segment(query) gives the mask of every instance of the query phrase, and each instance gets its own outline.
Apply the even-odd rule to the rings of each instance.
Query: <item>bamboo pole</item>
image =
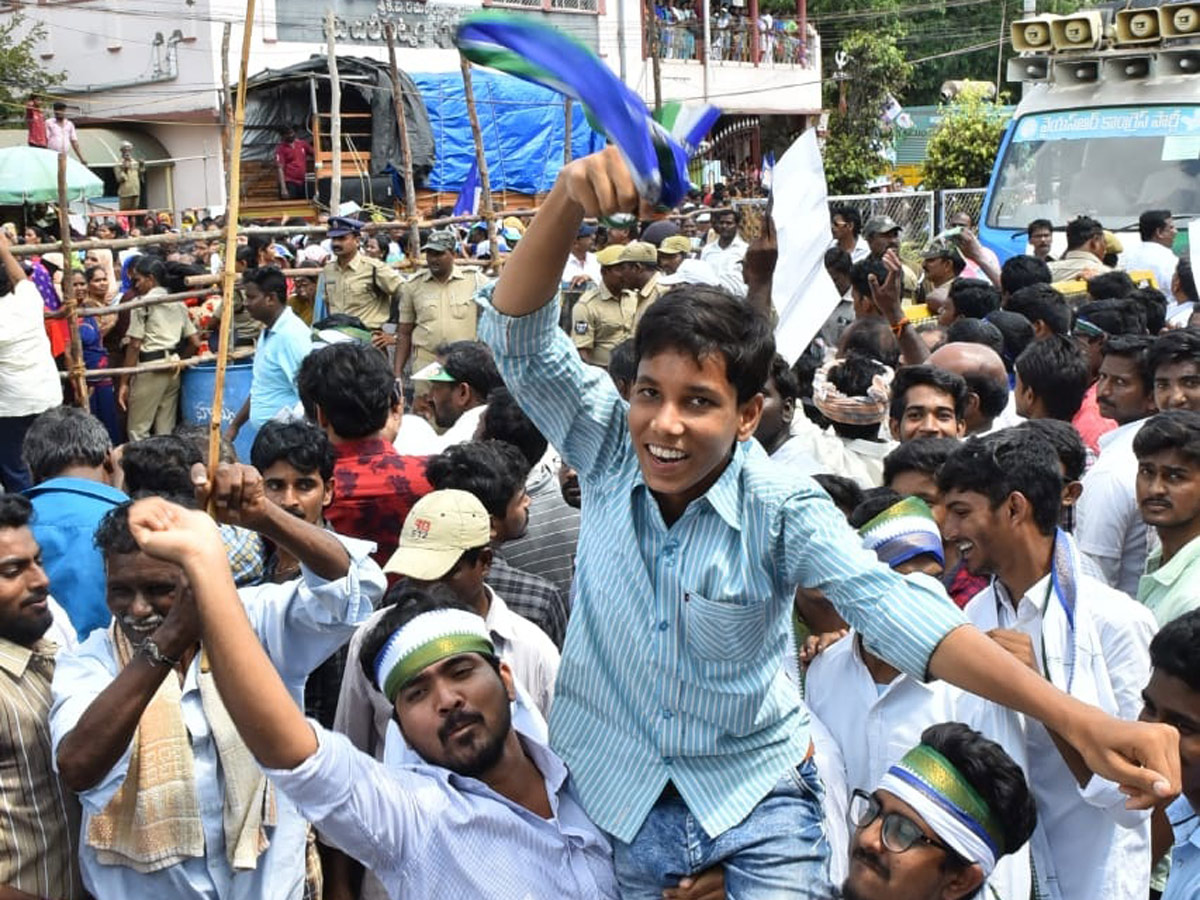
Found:
[[[215,354],[208,353],[195,356],[182,360],[167,360],[142,363],[135,366],[106,368],[94,370],[86,370],[81,373],[89,380],[97,381],[113,376],[134,375],[158,371],[177,371],[212,362],[218,358]],[[253,356],[254,350],[250,348],[240,348],[231,352],[230,359],[237,360]],[[68,373],[59,372],[61,379],[68,378]]]
[[[93,249],[124,249],[136,247],[186,243],[195,240],[225,239],[226,232],[223,228],[177,234],[151,235],[132,238],[98,239],[79,242],[72,245],[74,250],[84,252]],[[299,235],[322,236],[328,231],[326,225],[302,226],[251,226],[238,229],[238,234],[245,236],[286,236]],[[12,254],[17,258],[38,255],[62,250],[61,242],[32,245],[15,245],[11,247]],[[434,228],[476,222],[480,215],[443,217],[427,220],[417,220],[421,228]],[[670,218],[694,218],[699,215],[714,215],[721,212],[733,210],[731,206],[699,208],[688,213],[671,213]],[[396,222],[372,223],[363,224],[362,231],[368,233],[395,228]],[[538,210],[534,207],[505,210],[506,215],[521,217],[534,215]]]
[[[219,351],[217,356],[209,435],[208,462],[210,484],[215,482],[215,474],[220,455],[223,395],[232,329],[234,284],[236,277],[237,226],[240,204],[241,174],[241,152],[244,128],[247,73],[255,10],[255,0],[247,0],[246,16],[243,33],[235,115],[231,146],[230,187],[227,197],[225,263],[222,314],[219,329]],[[210,503],[210,513],[214,511],[215,497]]]
[[[63,262],[62,275],[63,312],[67,319],[69,336],[68,365],[76,405],[85,408],[89,406],[86,381],[82,374],[85,369],[76,300],[71,285],[72,262],[67,184],[67,159],[65,148],[58,153],[58,213]]]
[[[571,162],[573,153],[572,147],[573,135],[573,101],[571,97],[565,97],[564,102],[564,165]]]
[[[233,111],[230,102],[229,83],[230,85],[229,58],[232,22],[225,22],[223,26],[221,49],[222,68],[221,99],[222,105],[220,134],[224,172],[224,185],[228,197],[230,167],[230,137],[229,130],[232,124]]]
[[[460,54],[460,64],[462,73],[467,110],[473,138],[477,165],[481,181],[483,213],[487,225],[489,244],[489,255],[494,264],[499,258],[499,252],[495,217],[491,194],[490,180],[480,125],[474,99],[470,63],[468,59]]]
[[[387,41],[392,92],[400,138],[405,194],[405,205],[410,229],[408,257],[415,260],[420,257],[420,234],[417,222],[416,192],[411,149],[395,51],[394,26],[390,20],[385,26],[385,33]]]
[[[77,306],[76,315],[80,317],[92,317],[114,315],[131,310],[170,302],[211,296],[215,291],[209,290],[192,290],[176,293],[157,295],[105,306]],[[45,319],[58,319],[66,317],[64,308],[57,311],[45,313]],[[208,284],[215,284],[223,276],[203,276],[212,279]]]
[[[330,136],[332,148],[331,174],[329,208],[332,215],[338,215],[340,209],[342,181],[341,152],[341,121],[340,116],[341,102],[339,73],[337,64],[335,40],[335,16],[331,9],[327,16],[326,23],[328,50],[328,64],[331,96],[330,103]]]

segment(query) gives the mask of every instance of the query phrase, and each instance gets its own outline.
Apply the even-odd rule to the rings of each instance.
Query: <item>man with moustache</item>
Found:
[[[842,900],[958,900],[997,896],[988,879],[1000,858],[1019,851],[1031,837],[1036,821],[1036,808],[1021,770],[1000,746],[961,723],[943,723],[924,730],[920,743],[887,771],[873,792],[854,790],[850,801],[849,820],[853,830],[848,875],[841,892]],[[1000,897],[1004,900],[1023,900],[1027,898]]]
[[[261,473],[267,498],[298,519],[328,529],[323,514],[333,499],[333,473],[336,456],[328,437],[314,424],[306,420],[270,421],[257,434],[251,452],[251,463]],[[304,686],[305,714],[332,728],[346,657],[345,644],[311,673]],[[295,579],[300,573],[300,561],[283,547],[273,546],[264,564],[264,581],[279,584]]]
[[[51,683],[62,638],[56,635],[54,603],[49,594],[50,581],[41,563],[41,550],[29,526],[33,511],[30,501],[19,494],[0,495],[0,711],[0,789],[0,807],[5,811],[0,820],[0,896],[6,900],[34,900],[45,896],[63,900],[81,900],[83,892],[79,877],[76,840],[79,814],[78,801],[61,784],[53,766],[49,728]],[[67,621],[66,640],[73,640],[74,633]]]
[[[1137,599],[1152,612],[1161,627],[1200,606],[1200,413],[1189,410],[1171,410],[1150,418],[1133,441],[1133,451],[1137,458],[1136,490],[1139,509],[1146,524],[1156,529],[1160,544],[1147,558],[1145,573],[1138,582]]]
[[[970,574],[991,574],[991,583],[964,607],[969,620],[1015,657],[1064,692],[1127,721],[1137,717],[1149,668],[1148,647],[1156,627],[1151,613],[1125,595],[1086,573],[1072,537],[1058,528],[1063,480],[1056,451],[1044,437],[1021,428],[967,441],[947,459],[938,474],[945,512],[942,527],[943,538],[956,546]],[[1010,755],[1027,760],[1025,771],[1042,821],[1033,839],[1032,855],[1038,895],[1071,900],[1144,900],[1149,879],[1149,823],[1144,813],[1125,808],[1125,798],[1116,785],[1093,774],[1060,735],[1029,718],[1018,726],[1024,746],[1013,747]]]
[[[134,897],[215,897],[224,900],[299,900],[304,891],[307,826],[294,805],[271,789],[233,725],[211,677],[194,602],[195,581],[179,566],[143,553],[133,536],[129,504],[107,514],[94,538],[105,557],[111,627],[95,631],[55,672],[50,728],[58,771],[83,802],[80,860],[85,888],[98,900]],[[197,504],[206,504],[212,494],[219,519],[253,529],[300,563],[300,574],[287,582],[240,589],[237,598],[291,698],[299,703],[308,674],[345,642],[383,594],[384,578],[369,556],[371,544],[339,537],[286,511],[268,498],[262,477],[250,467],[222,464],[211,485],[200,466],[193,468]]]
[[[1153,381],[1148,362],[1149,337],[1134,335],[1113,335],[1105,340],[1096,388],[1097,405],[1102,416],[1117,421],[1119,427],[1099,437],[1100,456],[1083,478],[1083,488],[1077,508],[1075,536],[1080,550],[1097,564],[1109,585],[1134,597],[1145,566],[1149,544],[1149,528],[1139,512],[1135,483],[1138,465],[1132,445],[1147,419],[1155,410]]]

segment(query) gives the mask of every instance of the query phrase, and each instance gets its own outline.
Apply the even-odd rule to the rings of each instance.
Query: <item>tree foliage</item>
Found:
[[[998,105],[983,99],[977,92],[966,91],[952,104],[942,108],[942,118],[928,141],[923,172],[923,185],[926,189],[971,188],[986,186],[1002,139],[1007,119]]]
[[[840,49],[851,32],[862,28],[899,27],[898,46],[914,67],[905,94],[906,104],[912,106],[938,104],[941,84],[946,80],[961,79],[996,81],[998,70],[1003,81],[1006,61],[1014,55],[1009,40],[1009,25],[1023,16],[1024,0],[977,0],[973,2],[949,2],[941,0],[902,3],[897,0],[807,0],[807,12],[821,34],[824,55],[830,55]],[[1038,12],[1066,14],[1095,4],[1095,0],[1038,0]],[[1004,91],[1007,85],[999,84],[997,90]],[[788,0],[780,0],[783,6],[789,6]]]
[[[66,75],[62,72],[49,72],[41,63],[36,51],[37,43],[46,37],[43,24],[39,22],[30,24],[25,16],[18,11],[0,16],[0,103],[10,118],[17,114],[31,93],[43,91],[63,81]]]
[[[897,45],[898,29],[886,28],[875,32],[859,31],[848,35],[839,49],[849,58],[843,73],[849,76],[844,82],[827,76],[825,80],[825,106],[830,109],[828,134],[824,146],[824,164],[830,193],[856,193],[865,190],[867,181],[889,169],[889,164],[882,154],[891,145],[892,135],[882,116],[889,94],[900,99],[912,70]],[[833,51],[825,54],[826,69],[831,73],[835,68]],[[839,101],[843,84],[846,89],[844,110]]]

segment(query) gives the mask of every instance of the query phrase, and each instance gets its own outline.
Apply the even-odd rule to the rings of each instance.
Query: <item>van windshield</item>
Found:
[[[1159,106],[1076,110],[1029,114],[1017,120],[993,190],[985,220],[990,227],[1024,230],[1029,222],[1042,217],[1060,225],[1081,214],[1091,215],[1113,230],[1137,223],[1139,214],[1146,209],[1169,209],[1175,216],[1200,215],[1200,106]]]

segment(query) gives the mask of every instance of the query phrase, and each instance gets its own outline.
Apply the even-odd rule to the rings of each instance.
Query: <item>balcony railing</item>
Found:
[[[728,61],[754,63],[761,65],[787,65],[804,67],[808,65],[808,44],[795,19],[769,19],[764,18],[764,25],[769,21],[770,27],[760,27],[747,21],[737,22],[715,18],[710,27],[711,51],[708,59],[713,62]],[[703,61],[703,26],[698,19],[665,22],[662,17],[667,14],[660,6],[658,23],[659,58],[666,60],[688,60]]]
[[[490,8],[507,8],[537,10],[548,12],[575,12],[593,14],[603,14],[605,10],[604,5],[604,0],[483,0],[483,6]]]

